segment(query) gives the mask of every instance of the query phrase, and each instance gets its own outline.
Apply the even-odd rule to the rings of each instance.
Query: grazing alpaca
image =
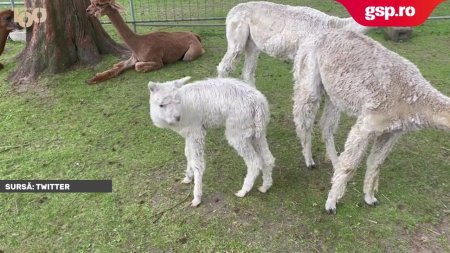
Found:
[[[374,194],[378,190],[379,168],[400,136],[407,132],[424,128],[435,128],[450,131],[450,99],[439,92],[424,78],[416,66],[409,61],[395,53],[390,51],[377,42],[363,35],[349,31],[331,31],[319,36],[312,37],[304,44],[296,57],[294,64],[295,90],[295,99],[294,114],[302,119],[297,126],[298,134],[310,142],[311,130],[317,110],[321,93],[325,93],[330,111],[324,122],[333,121],[343,111],[358,118],[348,135],[344,152],[339,156],[332,180],[332,186],[325,206],[328,213],[336,213],[336,202],[343,197],[347,183],[354,174],[362,159],[369,142],[373,139],[373,145],[367,160],[367,169],[364,181],[364,201],[370,205],[377,205],[377,200]]]
[[[236,79],[224,78],[209,79],[181,86],[191,78],[188,77],[162,84],[149,82],[150,96],[150,113],[153,123],[158,127],[171,129],[178,133],[185,138],[185,153],[187,162],[186,176],[182,183],[190,183],[194,178],[194,198],[192,202],[192,206],[200,205],[202,193],[202,178],[205,170],[204,153],[204,141],[207,128],[225,126],[225,135],[228,142],[244,160],[247,167],[247,172],[242,189],[234,195],[244,197],[252,188],[258,174],[262,170],[263,184],[257,189],[264,193],[272,186],[272,169],[274,165],[274,158],[269,149],[266,139],[266,127],[269,120],[269,112],[267,100],[259,91]]]
[[[317,10],[307,7],[290,6],[266,2],[251,2],[239,4],[231,9],[228,14],[226,20],[226,33],[228,46],[227,51],[217,68],[219,77],[227,77],[233,71],[239,57],[243,52],[245,55],[245,60],[242,72],[242,78],[248,83],[254,85],[255,81],[255,73],[258,57],[261,51],[266,53],[271,56],[276,58],[293,60],[297,51],[298,46],[301,41],[314,33],[329,29],[346,29],[364,33],[370,29],[360,25],[351,18],[341,18],[330,16]]]
[[[189,32],[155,32],[144,35],[137,35],[130,29],[124,21],[119,12],[124,9],[113,0],[91,0],[91,5],[86,9],[89,15],[98,17],[106,14],[110,19],[112,23],[116,28],[124,41],[131,50],[132,54],[131,58],[114,65],[112,69],[97,74],[87,82],[93,84],[101,82],[117,76],[125,70],[134,67],[139,72],[146,72],[161,69],[166,63],[173,63],[180,60],[187,61],[193,61],[200,57],[204,52],[199,35]]]
[[[11,10],[7,10],[0,12],[0,55],[3,53],[5,46],[9,33],[20,28],[14,21],[14,12]],[[3,64],[0,63],[0,69],[4,68]]]

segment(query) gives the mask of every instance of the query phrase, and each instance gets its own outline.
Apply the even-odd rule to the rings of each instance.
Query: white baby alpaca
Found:
[[[257,90],[238,80],[229,78],[220,78],[198,81],[184,85],[191,77],[185,78],[164,83],[157,83],[149,82],[150,98],[150,115],[153,122],[157,127],[171,129],[185,138],[185,153],[187,164],[186,175],[182,183],[190,183],[194,178],[194,198],[191,203],[193,207],[200,205],[202,194],[202,178],[205,170],[204,151],[204,141],[207,128],[225,126],[225,134],[228,142],[244,160],[247,167],[247,173],[242,188],[235,195],[242,198],[251,190],[258,175],[262,170],[263,184],[257,189],[264,193],[272,186],[272,171],[275,160],[269,149],[266,138],[266,127],[269,121],[269,111],[267,99]]]

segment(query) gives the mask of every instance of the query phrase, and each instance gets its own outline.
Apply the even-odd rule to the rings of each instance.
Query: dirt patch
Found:
[[[450,220],[447,214],[439,224],[435,225],[424,225],[417,229],[413,237],[411,244],[411,252],[418,253],[426,253],[450,252]]]
[[[19,81],[14,83],[13,83],[11,87],[12,88],[12,92],[16,94],[23,95],[29,94],[35,96],[43,98],[49,98],[50,96],[49,89],[38,81],[22,80]]]
[[[232,211],[230,207],[225,198],[226,194],[222,192],[214,192],[216,193],[209,194],[202,199],[202,209],[201,211],[206,218],[213,217],[223,217],[232,213]]]

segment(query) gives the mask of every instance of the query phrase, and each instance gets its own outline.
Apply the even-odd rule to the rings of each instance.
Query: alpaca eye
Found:
[[[162,108],[165,106],[164,104],[160,104],[159,107]]]

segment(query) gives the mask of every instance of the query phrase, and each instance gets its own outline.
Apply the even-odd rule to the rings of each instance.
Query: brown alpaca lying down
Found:
[[[3,53],[8,36],[11,31],[16,30],[21,28],[15,23],[14,22],[14,12],[10,10],[5,10],[0,12],[0,55]],[[0,69],[3,69],[4,65],[0,63]]]
[[[119,13],[123,8],[112,0],[91,0],[91,4],[86,10],[89,15],[99,17],[106,14],[110,19],[112,23],[116,28],[124,41],[131,50],[133,55],[127,60],[120,62],[114,65],[112,69],[99,73],[89,80],[88,83],[95,84],[117,76],[125,70],[134,67],[139,72],[146,72],[156,70],[161,68],[168,63],[173,63],[180,60],[187,61],[192,61],[200,57],[204,52],[199,35],[189,32],[156,32],[144,35],[137,35],[128,27]]]

